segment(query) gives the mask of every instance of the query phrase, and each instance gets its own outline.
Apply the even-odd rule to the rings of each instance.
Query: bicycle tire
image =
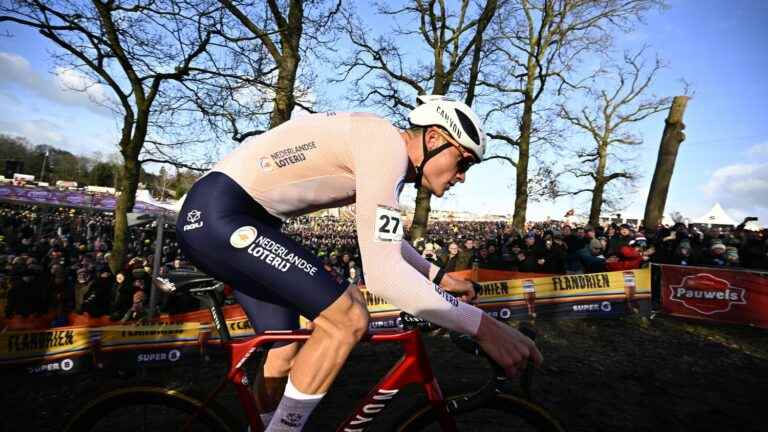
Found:
[[[559,421],[542,407],[526,400],[512,395],[499,393],[479,409],[462,409],[460,401],[472,395],[470,394],[452,396],[446,399],[448,406],[459,407],[450,411],[457,423],[457,430],[462,431],[479,431],[483,430],[494,431],[516,431],[565,432]],[[436,414],[430,405],[427,403],[403,416],[403,420],[397,423],[395,430],[399,432],[433,431],[440,431]],[[472,415],[480,417],[482,423],[478,425],[478,420],[468,418]],[[491,412],[489,415],[483,416],[481,410],[487,410]],[[458,403],[452,404],[452,400]]]
[[[156,414],[162,416],[152,420],[176,424],[176,428],[162,426],[166,430],[180,430],[190,416],[198,411],[202,405],[201,401],[172,389],[152,386],[137,386],[111,391],[93,400],[76,414],[72,418],[64,429],[65,432],[85,432],[106,430],[115,432],[121,430],[118,425],[108,424],[114,414],[117,419],[125,418],[129,420],[128,424],[122,425],[126,431],[149,430],[159,430],[159,428],[148,428],[138,429],[135,423],[136,419],[132,411],[141,406],[151,406]],[[194,423],[194,431],[217,432],[230,432],[243,430],[238,422],[217,405],[213,403],[209,403],[198,413]]]

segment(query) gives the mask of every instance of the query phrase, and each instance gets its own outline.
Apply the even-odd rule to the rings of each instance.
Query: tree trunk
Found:
[[[513,227],[518,230],[523,230],[526,220],[528,193],[528,169],[531,133],[532,129],[533,101],[532,93],[528,92],[525,96],[524,107],[520,129],[520,138],[518,142],[518,159],[516,169],[516,192],[515,205],[513,219]]]
[[[292,111],[295,106],[295,101],[294,92],[297,69],[299,62],[297,53],[295,54],[291,51],[286,50],[279,63],[279,70],[274,101],[274,107],[270,117],[270,128],[276,127],[290,119]]]
[[[121,193],[118,198],[115,213],[115,219],[113,245],[109,261],[109,265],[113,273],[117,273],[122,269],[126,253],[126,246],[128,233],[127,218],[127,213],[131,211],[135,203],[135,197],[139,181],[140,165],[136,157],[131,155],[125,156],[125,160],[120,170]]]
[[[424,237],[427,232],[427,227],[429,215],[431,208],[431,194],[427,188],[422,186],[418,190],[415,205],[415,211],[410,231],[410,240],[412,244],[419,239]]]
[[[595,174],[595,185],[593,191],[590,210],[589,220],[589,224],[594,227],[598,226],[602,208],[604,191],[606,184],[605,172],[607,163],[607,145],[603,143],[598,150],[598,165]]]
[[[689,97],[685,96],[675,96],[666,121],[660,145],[656,166],[647,201],[643,223],[646,228],[654,229],[662,220],[669,188],[679,147],[685,139],[683,117]]]
[[[605,184],[602,180],[596,180],[595,186],[593,192],[591,203],[589,219],[589,224],[595,227],[599,225],[599,220],[601,212],[603,201],[603,196]]]

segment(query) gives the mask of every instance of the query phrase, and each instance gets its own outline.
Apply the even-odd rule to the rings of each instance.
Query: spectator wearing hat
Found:
[[[619,249],[623,246],[628,246],[633,239],[633,234],[630,225],[626,224],[623,224],[619,226],[618,232],[614,236],[609,238],[608,246],[606,252],[606,256],[620,255]]]
[[[726,261],[725,266],[732,267],[741,267],[739,259],[739,254],[738,249],[734,246],[726,246],[725,259]]]
[[[606,267],[607,271],[616,271],[636,269],[641,268],[642,264],[648,261],[650,256],[654,253],[652,249],[646,250],[647,240],[641,233],[629,241],[628,244],[620,246],[616,255],[606,258]]]
[[[533,232],[531,232],[525,236],[524,243],[518,256],[518,267],[520,272],[545,273],[547,262],[544,247]]]
[[[673,255],[669,261],[669,264],[685,266],[694,266],[698,264],[698,258],[689,240],[681,240],[676,248]]]
[[[719,239],[714,239],[710,246],[708,255],[702,260],[702,265],[713,266],[725,266],[727,262],[725,254],[727,250],[727,248],[723,242]]]
[[[605,271],[606,267],[606,261],[603,255],[603,247],[601,242],[594,237],[586,246],[579,251],[580,264],[581,264],[583,273],[596,273]]]

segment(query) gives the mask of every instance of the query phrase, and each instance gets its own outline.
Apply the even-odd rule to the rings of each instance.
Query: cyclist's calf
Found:
[[[310,395],[325,393],[328,389],[346,360],[349,353],[366,332],[369,318],[365,302],[356,287],[351,287],[335,301],[315,318],[313,335],[305,342],[297,357],[290,374],[292,383],[300,391]]]

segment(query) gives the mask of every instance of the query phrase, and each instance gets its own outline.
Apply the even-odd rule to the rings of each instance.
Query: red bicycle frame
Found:
[[[337,428],[337,432],[363,432],[404,386],[411,384],[419,384],[423,385],[432,408],[438,413],[439,422],[444,431],[456,432],[456,426],[452,417],[448,413],[443,395],[433,372],[419,332],[415,330],[383,330],[368,332],[362,341],[375,343],[390,342],[399,342],[404,350],[404,355],[372,389],[357,407],[355,411]],[[221,342],[230,355],[231,363],[226,377],[209,396],[203,407],[216,397],[229,381],[235,386],[240,403],[244,410],[252,431],[263,431],[264,427],[261,421],[254,396],[249,388],[249,380],[241,367],[260,345],[273,342],[293,342],[307,340],[311,334],[311,330],[298,330],[294,331],[268,331],[243,341]]]

